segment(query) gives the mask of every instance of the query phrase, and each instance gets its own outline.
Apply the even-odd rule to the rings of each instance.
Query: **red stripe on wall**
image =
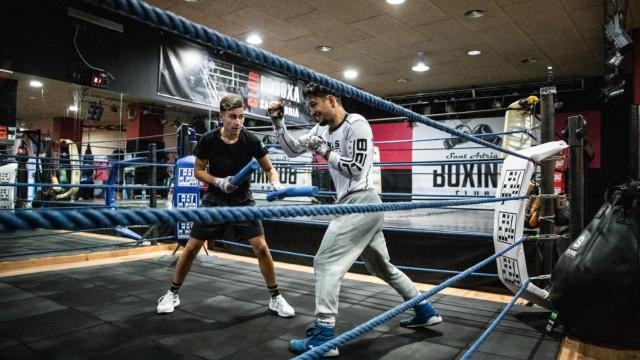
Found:
[[[378,141],[401,140],[412,140],[413,136],[413,128],[410,123],[387,123],[383,124],[373,124],[372,127],[374,143]],[[412,142],[402,142],[404,143],[375,144],[380,150],[380,162],[408,162],[412,161]],[[386,166],[381,169],[411,170],[411,166]]]

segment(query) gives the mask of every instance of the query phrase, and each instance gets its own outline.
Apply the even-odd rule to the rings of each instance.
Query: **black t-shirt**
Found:
[[[260,140],[253,134],[241,128],[238,140],[233,144],[228,144],[224,143],[221,137],[221,127],[203,135],[194,151],[195,156],[200,159],[206,159],[209,163],[209,167],[208,172],[215,177],[219,177],[223,178],[235,175],[254,158],[260,159],[269,153]],[[211,185],[208,188],[207,193],[211,195],[221,203],[234,204],[246,202],[252,199],[250,188],[250,180],[248,179],[237,186],[240,187],[231,193],[227,194],[215,186]]]

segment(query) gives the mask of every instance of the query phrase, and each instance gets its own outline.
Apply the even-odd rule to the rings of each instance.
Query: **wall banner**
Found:
[[[413,141],[437,138],[441,140],[413,142],[412,151],[412,161],[469,161],[468,164],[459,164],[427,166],[413,166],[412,187],[414,193],[439,194],[444,195],[491,196],[495,195],[500,172],[500,164],[489,164],[473,163],[477,160],[498,160],[502,158],[501,152],[458,138],[453,138],[448,134],[419,123],[413,130]],[[482,118],[445,121],[443,124],[473,135],[502,132],[504,117],[493,117],[491,118]],[[502,135],[482,138],[497,145],[502,145]]]
[[[266,110],[270,102],[276,100],[282,101],[285,107],[285,122],[296,124],[308,124],[310,118],[302,95],[303,81],[295,81],[232,64],[221,60],[210,50],[185,41],[174,39],[166,39],[161,48],[158,87],[158,95],[179,99],[218,108],[220,99],[229,94],[241,95],[244,99],[246,113],[266,117]]]

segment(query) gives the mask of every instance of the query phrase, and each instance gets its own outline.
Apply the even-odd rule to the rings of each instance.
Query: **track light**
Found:
[[[615,97],[620,95],[624,93],[624,89],[626,82],[622,77],[617,74],[610,74],[605,78],[607,82],[605,86],[601,89],[601,95],[605,97],[605,99]]]
[[[619,51],[622,52],[628,50],[633,41],[627,32],[621,27],[621,23],[624,15],[618,11],[605,23],[604,28],[605,33]]]
[[[624,57],[619,51],[616,51],[615,54],[608,59],[607,62],[608,65],[614,67],[618,67],[622,61]]]

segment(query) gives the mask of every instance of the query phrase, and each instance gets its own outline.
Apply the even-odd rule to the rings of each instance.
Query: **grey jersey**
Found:
[[[329,171],[336,188],[338,200],[352,192],[374,188],[372,172],[373,160],[373,149],[372,130],[365,118],[358,114],[349,114],[339,127],[330,132],[329,126],[321,126],[317,125],[306,134],[296,139],[289,134],[285,128],[277,132],[277,139],[284,152],[290,157],[295,157],[308,151],[306,147],[309,137],[315,135],[324,139],[332,150],[328,158]]]

